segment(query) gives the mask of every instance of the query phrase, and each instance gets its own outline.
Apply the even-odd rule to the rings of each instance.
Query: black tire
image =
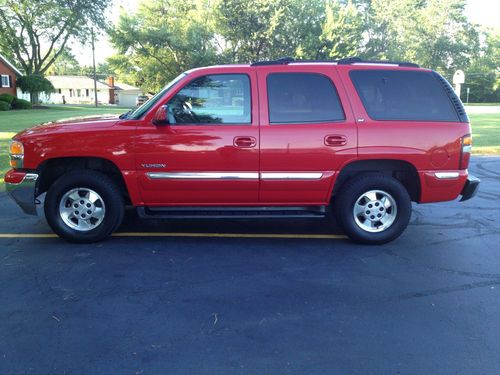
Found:
[[[79,243],[88,243],[101,241],[110,236],[113,231],[117,229],[123,220],[124,212],[124,204],[123,193],[119,186],[109,177],[101,172],[83,169],[85,170],[77,170],[66,173],[56,180],[50,187],[46,195],[44,207],[46,219],[53,231],[61,237],[70,242]],[[97,193],[102,199],[105,205],[105,212],[101,222],[93,229],[86,231],[80,231],[72,228],[64,222],[61,217],[59,209],[60,201],[66,193],[75,188],[83,188],[90,189]]]
[[[383,244],[392,241],[401,235],[408,225],[411,215],[411,199],[405,187],[397,179],[381,174],[362,174],[348,181],[341,187],[340,191],[336,196],[334,209],[339,223],[350,239],[355,242],[365,244]],[[396,205],[395,218],[391,225],[379,232],[371,232],[362,228],[362,224],[357,224],[353,209],[358,199],[365,193],[376,190],[388,193],[394,200]]]

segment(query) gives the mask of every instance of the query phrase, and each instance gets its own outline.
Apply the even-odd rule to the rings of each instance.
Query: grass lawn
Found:
[[[8,145],[9,141],[17,132],[40,123],[67,118],[96,115],[111,114],[119,114],[127,111],[127,108],[106,107],[76,106],[65,105],[67,106],[50,106],[49,109],[27,110],[0,112],[0,189],[3,189],[3,176],[9,168],[8,163]],[[473,154],[495,154],[500,155],[500,112],[492,113],[486,110],[486,107],[492,108],[488,104],[485,108],[485,113],[481,113],[477,106],[469,115],[472,126],[474,143],[473,150]]]
[[[21,110],[2,112],[0,112],[0,132],[17,132],[41,123],[62,119],[74,117],[108,114],[120,114],[129,110],[126,108],[106,107],[76,106],[66,105],[64,106],[50,106],[46,109]]]
[[[492,154],[500,155],[500,113],[489,113],[485,114],[481,113],[471,113],[469,116],[472,128],[473,140],[473,154],[487,154],[494,155]]]

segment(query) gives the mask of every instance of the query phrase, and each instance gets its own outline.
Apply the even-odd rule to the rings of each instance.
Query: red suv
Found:
[[[447,81],[437,73],[410,63],[363,61],[354,57],[333,62],[301,61],[285,58],[246,65],[215,66],[195,69],[181,74],[142,106],[121,116],[51,123],[34,127],[17,134],[10,145],[11,169],[5,176],[6,188],[26,214],[36,214],[37,197],[45,193],[44,208],[48,223],[58,235],[73,242],[90,242],[104,239],[120,226],[126,205],[136,206],[141,216],[151,218],[313,218],[324,217],[332,208],[344,231],[355,242],[377,244],[392,241],[404,231],[411,216],[411,202],[424,203],[453,200],[462,194],[462,200],[472,198],[480,182],[467,172],[471,149],[471,128],[462,104]]]

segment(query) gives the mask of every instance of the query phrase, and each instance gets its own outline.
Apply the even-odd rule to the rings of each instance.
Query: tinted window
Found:
[[[222,75],[211,75],[198,78],[188,84],[177,93],[169,102],[169,115],[171,123],[180,124],[251,124],[251,106],[250,83],[248,76],[241,74],[224,74]]]
[[[345,119],[343,111],[335,88],[329,78],[323,75],[311,73],[277,73],[268,75],[267,84],[269,107],[269,119],[270,123],[301,123],[318,122],[337,121]]]
[[[404,120],[427,121],[458,121],[457,114],[448,96],[443,89],[441,85],[430,72],[378,70],[357,70],[350,73],[351,78],[369,116],[376,120]]]

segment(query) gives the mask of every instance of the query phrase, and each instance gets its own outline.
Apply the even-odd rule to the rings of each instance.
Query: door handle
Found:
[[[343,146],[347,144],[347,137],[343,135],[328,135],[324,137],[324,142],[326,146]]]
[[[239,137],[235,137],[233,141],[233,145],[236,147],[243,148],[252,148],[256,146],[257,142],[255,137],[247,136],[237,136]]]

